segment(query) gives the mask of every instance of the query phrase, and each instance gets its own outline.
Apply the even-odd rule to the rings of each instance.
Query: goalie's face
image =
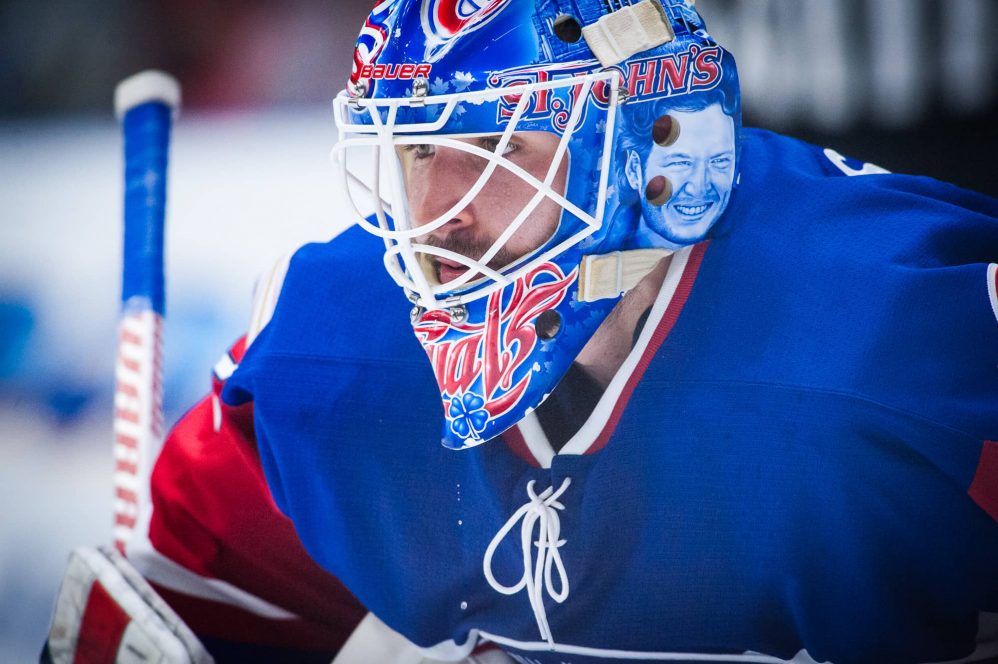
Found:
[[[536,250],[554,234],[561,215],[562,207],[547,197],[537,203],[538,189],[507,168],[497,168],[484,182],[476,196],[444,224],[417,238],[418,242],[451,251],[500,271]],[[479,180],[489,163],[482,155],[457,148],[431,144],[413,144],[398,146],[412,223],[417,227],[431,223],[460,201]],[[544,180],[556,155],[560,137],[552,133],[540,131],[515,132],[502,152],[502,157],[539,180]],[[468,271],[467,265],[443,257],[426,255],[424,265],[429,280],[446,285]],[[501,135],[489,135],[458,139],[461,143],[493,153],[500,144]],[[558,194],[565,191],[569,159],[565,156],[550,185]],[[511,224],[521,212],[533,205],[533,209],[518,227],[511,229]]]

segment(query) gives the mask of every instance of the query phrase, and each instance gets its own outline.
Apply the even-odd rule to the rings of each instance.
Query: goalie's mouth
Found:
[[[467,272],[469,268],[465,265],[458,262],[438,257],[434,257],[433,262],[437,280],[440,284],[446,284],[458,278]]]
[[[488,252],[493,251],[492,242],[471,240],[460,240],[455,238],[440,240],[431,236],[423,240],[425,244],[452,252],[468,259],[464,262],[430,253],[420,253],[419,260],[425,275],[432,281],[447,288],[449,284],[462,277],[468,279],[467,283],[455,285],[453,289],[463,289],[471,287],[487,277],[481,271],[482,267],[502,273],[522,257],[504,248],[499,248],[484,266],[480,261]],[[469,270],[474,273],[468,280]],[[471,258],[477,255],[478,259]]]

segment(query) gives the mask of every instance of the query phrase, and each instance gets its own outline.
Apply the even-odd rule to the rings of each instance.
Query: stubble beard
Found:
[[[433,247],[448,250],[478,262],[492,247],[494,240],[476,237],[466,233],[451,233],[441,238],[435,235],[431,235],[420,239],[420,243]],[[487,264],[490,269],[498,270],[516,261],[521,255],[514,254],[503,245]],[[437,256],[433,255],[426,255],[434,271],[433,275],[440,284],[441,281],[441,265]]]

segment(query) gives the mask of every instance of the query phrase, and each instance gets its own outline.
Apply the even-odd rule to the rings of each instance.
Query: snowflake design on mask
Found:
[[[486,401],[480,396],[470,392],[460,396],[451,397],[448,415],[451,419],[450,427],[455,434],[463,439],[472,438],[476,440],[480,439],[479,435],[485,428],[490,416],[488,412],[484,407]]]

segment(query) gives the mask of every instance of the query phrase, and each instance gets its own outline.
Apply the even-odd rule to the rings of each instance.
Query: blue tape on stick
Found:
[[[158,102],[148,102],[128,110],[123,119],[125,162],[125,205],[124,263],[122,301],[125,308],[149,307],[162,316],[165,312],[164,266],[163,259],[167,162],[172,110],[165,104]]]

